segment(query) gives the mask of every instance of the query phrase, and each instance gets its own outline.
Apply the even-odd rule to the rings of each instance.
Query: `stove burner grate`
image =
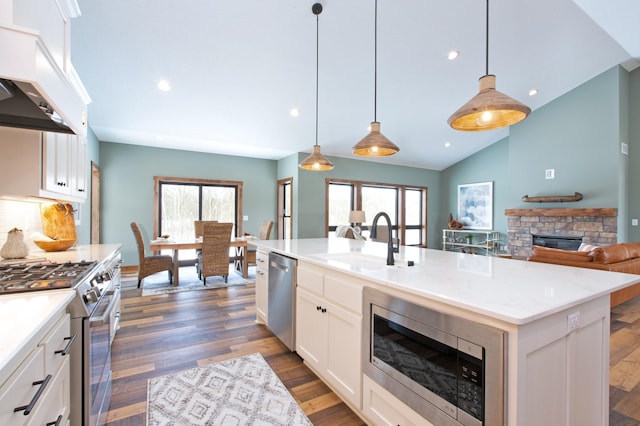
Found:
[[[65,288],[70,288],[79,283],[94,266],[97,262],[90,262],[82,261],[78,262],[57,263],[53,262],[25,263],[0,266],[0,294],[15,293],[31,291],[46,290]]]

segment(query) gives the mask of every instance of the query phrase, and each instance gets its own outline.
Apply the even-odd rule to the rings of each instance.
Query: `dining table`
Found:
[[[202,249],[202,237],[196,237],[187,239],[168,239],[160,238],[151,240],[149,247],[151,251],[155,253],[164,250],[173,250],[173,285],[179,285],[179,257],[178,255],[180,250],[187,250]],[[256,237],[244,236],[242,237],[232,237],[230,241],[230,246],[234,248],[235,252],[232,258],[234,263],[234,267],[237,272],[241,273],[244,278],[248,278],[248,264],[245,257],[246,251],[248,244],[248,240]]]

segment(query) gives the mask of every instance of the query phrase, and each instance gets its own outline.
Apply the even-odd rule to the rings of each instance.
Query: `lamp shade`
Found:
[[[380,122],[372,122],[370,128],[370,133],[353,146],[352,151],[354,154],[364,156],[387,156],[395,154],[399,152],[399,148],[392,142],[380,133]]]
[[[485,75],[479,79],[479,93],[450,116],[448,122],[451,127],[457,130],[468,131],[474,131],[495,129],[515,124],[525,119],[530,113],[530,108],[522,104],[516,100],[496,90],[496,79],[495,75]]]
[[[320,152],[320,145],[314,145],[312,154],[305,158],[299,165],[299,167],[305,170],[318,171],[325,171],[333,169],[334,165]]]
[[[360,224],[365,222],[366,220],[364,211],[360,210],[361,211],[350,211],[349,214],[349,223],[356,223]]]

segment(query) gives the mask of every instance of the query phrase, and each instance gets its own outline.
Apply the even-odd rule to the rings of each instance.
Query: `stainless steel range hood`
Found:
[[[16,127],[44,131],[60,132],[73,134],[74,132],[54,110],[44,97],[39,93],[32,84],[24,82],[16,82],[4,79],[0,79],[0,126]]]

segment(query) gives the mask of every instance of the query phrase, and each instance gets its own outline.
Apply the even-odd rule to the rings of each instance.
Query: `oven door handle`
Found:
[[[116,307],[116,303],[110,303],[110,305],[107,310],[103,313],[103,315],[97,318],[90,318],[90,327],[96,327],[101,326],[108,322],[113,311]],[[115,297],[114,300],[116,300]]]

